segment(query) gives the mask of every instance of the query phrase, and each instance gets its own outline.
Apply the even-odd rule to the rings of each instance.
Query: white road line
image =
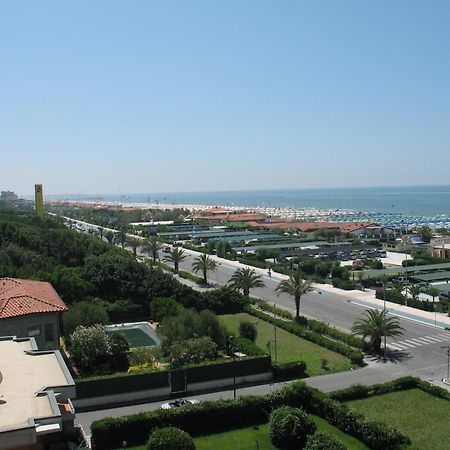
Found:
[[[428,344],[436,343],[436,341],[431,339],[427,337],[420,337],[416,339],[419,340],[422,342],[424,342]]]
[[[417,344],[409,343],[407,342],[409,341],[403,341],[399,342],[399,344],[405,346],[413,348],[417,347]]]
[[[442,342],[446,340],[443,338],[439,338],[432,336],[426,336],[427,339],[430,339],[436,342]]]
[[[450,333],[446,333],[448,334],[440,334],[437,336],[441,336],[447,339],[450,339]]]
[[[412,338],[414,339],[410,339],[414,342],[416,342],[420,344],[421,345],[431,344],[432,342],[424,340],[421,338]]]
[[[397,350],[401,350],[401,351],[405,350],[405,347],[403,347],[399,345],[391,343],[387,343],[388,347],[391,347]]]

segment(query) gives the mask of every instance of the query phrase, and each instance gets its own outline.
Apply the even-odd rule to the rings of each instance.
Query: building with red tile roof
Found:
[[[40,349],[55,348],[59,347],[59,316],[68,309],[49,282],[9,278],[0,278],[0,335],[7,335],[21,337],[34,337]]]

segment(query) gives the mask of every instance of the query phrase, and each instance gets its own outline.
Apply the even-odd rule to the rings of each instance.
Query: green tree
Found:
[[[145,249],[153,259],[154,263],[156,261],[158,254],[159,250],[163,247],[162,246],[161,242],[157,236],[151,236],[146,242]]]
[[[71,343],[69,349],[71,359],[81,373],[86,374],[94,373],[98,367],[106,363],[109,350],[109,343],[108,338],[102,325],[95,325],[90,327],[79,326],[70,336],[70,341]]]
[[[128,370],[129,366],[129,358],[128,358],[130,347],[128,342],[124,335],[118,332],[115,332],[108,336],[108,345],[109,343],[108,354],[109,354],[108,361],[109,365],[112,369],[120,371],[124,371]]]
[[[207,273],[210,271],[215,271],[217,268],[217,263],[206,254],[203,254],[195,258],[192,264],[192,268],[195,273],[202,272],[204,284],[207,284]]]
[[[122,248],[124,248],[127,241],[127,236],[128,228],[125,226],[121,226],[117,233],[115,235],[115,242],[121,245]]]
[[[135,236],[128,236],[126,241],[128,245],[132,248],[133,254],[136,259],[137,256],[137,249],[142,243],[141,239]]]
[[[408,290],[409,290],[409,294],[410,293],[413,300],[418,300],[419,295],[421,292],[421,290],[419,286],[417,285],[411,285]]]
[[[177,247],[175,247],[170,250],[169,254],[164,257],[164,261],[170,262],[173,263],[174,267],[174,273],[178,273],[179,268],[179,264],[187,258],[187,256],[184,251],[184,250]]]
[[[418,235],[423,241],[429,243],[433,235],[433,231],[430,227],[426,226],[422,226],[418,231]]]
[[[246,268],[241,268],[236,270],[229,281],[229,284],[232,288],[243,291],[244,296],[249,297],[250,289],[260,287],[264,287],[265,285],[261,278],[260,274],[259,276],[254,269]]]
[[[363,337],[364,339],[369,338],[370,346],[375,352],[379,352],[381,348],[381,341],[384,336],[389,337],[399,336],[403,334],[404,329],[400,326],[399,319],[393,316],[389,318],[387,311],[383,310],[382,311],[367,309],[362,315],[362,317],[355,322],[352,328],[352,333]]]
[[[179,314],[184,307],[179,303],[172,297],[159,297],[153,299],[150,304],[150,317],[157,322],[161,322],[165,317],[174,316]]]
[[[289,279],[281,281],[275,289],[278,294],[285,293],[293,297],[295,302],[296,312],[296,317],[299,317],[299,313],[300,307],[301,297],[308,292],[312,291],[312,281],[308,280],[302,278],[300,273],[296,273],[295,275],[291,275]]]
[[[104,236],[108,243],[113,243],[115,236],[116,233],[110,230],[106,230],[104,233]]]
[[[189,364],[197,364],[201,362],[215,359],[217,356],[217,346],[213,340],[208,336],[204,336],[199,338],[176,342],[173,343],[168,350],[168,355],[170,362],[172,368],[179,368]]]
[[[427,294],[432,297],[433,301],[433,305],[434,305],[436,297],[438,297],[440,292],[438,289],[433,286],[432,286],[427,290]]]
[[[107,324],[109,319],[106,311],[102,304],[98,301],[82,301],[72,305],[67,312],[64,313],[63,318],[63,328],[64,336],[70,340],[70,336],[79,326],[90,327],[94,325],[100,325]]]

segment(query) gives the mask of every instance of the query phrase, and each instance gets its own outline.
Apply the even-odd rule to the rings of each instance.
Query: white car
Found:
[[[200,400],[190,399],[178,399],[171,402],[163,403],[161,406],[162,409],[169,409],[178,408],[183,406],[190,405],[198,404]]]

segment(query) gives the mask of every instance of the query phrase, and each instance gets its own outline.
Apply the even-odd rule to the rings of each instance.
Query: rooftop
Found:
[[[3,376],[3,380],[0,386],[1,399],[0,404],[0,433],[6,430],[23,428],[30,426],[30,419],[34,419],[37,427],[39,418],[47,418],[60,415],[55,398],[52,391],[59,392],[65,388],[74,390],[74,383],[58,351],[37,352],[33,339],[17,339],[10,337],[0,338],[0,353],[2,357],[0,361],[0,370]]]
[[[67,307],[53,288],[50,283],[38,281],[9,278],[0,278],[0,319],[38,313],[59,312],[65,311]]]

